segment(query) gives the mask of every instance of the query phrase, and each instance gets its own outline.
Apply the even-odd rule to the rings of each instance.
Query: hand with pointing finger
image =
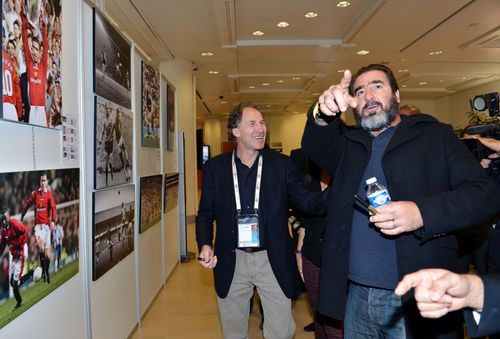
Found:
[[[345,70],[342,78],[339,84],[330,86],[326,91],[322,93],[318,100],[321,112],[326,115],[330,116],[334,116],[340,112],[344,112],[350,107],[355,108],[358,104],[358,100],[349,94],[349,88],[352,77],[351,70]]]

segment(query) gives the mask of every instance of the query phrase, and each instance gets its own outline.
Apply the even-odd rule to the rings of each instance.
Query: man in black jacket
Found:
[[[332,86],[321,95],[309,114],[301,146],[311,158],[333,175],[326,229],[324,237],[318,310],[322,313],[340,319],[344,318],[344,333],[346,338],[377,338],[381,335],[399,338],[455,338],[463,336],[459,314],[450,314],[438,320],[421,318],[412,298],[401,299],[392,292],[403,275],[423,268],[438,267],[456,270],[458,245],[453,231],[477,224],[495,215],[500,207],[500,194],[474,158],[448,126],[427,115],[399,116],[400,101],[398,84],[391,70],[383,65],[374,64],[361,68],[353,77],[347,69],[340,83]],[[378,208],[378,214],[372,215],[355,202],[354,194],[365,196],[365,180],[374,176],[388,188],[392,202]],[[354,109],[358,128],[339,133],[339,115],[350,107]]]
[[[196,223],[196,238],[199,249],[199,262],[204,268],[214,269],[214,274],[220,317],[225,338],[247,338],[248,332],[249,302],[256,286],[263,305],[265,319],[263,329],[265,338],[291,338],[296,330],[291,313],[291,298],[296,293],[297,281],[293,243],[288,227],[288,204],[308,213],[326,213],[325,204],[321,193],[313,194],[306,190],[299,174],[288,157],[272,150],[265,149],[266,125],[261,113],[254,105],[242,104],[235,108],[228,118],[228,132],[230,139],[235,140],[237,145],[235,150],[215,157],[207,161],[204,168],[202,191]],[[214,220],[216,224],[216,235],[214,244]]]

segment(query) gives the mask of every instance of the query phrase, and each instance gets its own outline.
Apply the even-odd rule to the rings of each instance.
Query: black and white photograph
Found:
[[[132,182],[132,166],[133,120],[132,111],[96,95],[95,102],[95,188],[99,189]]]
[[[142,61],[142,96],[141,98],[142,102],[141,106],[142,110],[141,114],[142,124],[142,146],[144,147],[159,148],[160,144],[160,73],[152,67],[146,63]]]
[[[22,172],[0,173],[0,258],[1,262],[0,277],[0,329],[16,318],[50,293],[62,285],[79,271],[79,168]]]
[[[135,190],[134,185],[126,185],[120,187],[94,192],[93,207],[93,215],[94,217],[92,230],[93,246],[93,281],[98,279],[134,250],[134,236]]]
[[[94,9],[94,92],[99,95],[120,105],[129,109],[131,108],[131,74],[130,76],[131,64],[130,60],[131,46],[122,36],[106,19],[98,10]]]
[[[165,175],[165,189],[164,197],[164,213],[168,212],[176,207],[178,203],[178,195],[179,177],[179,173],[169,173]]]
[[[161,220],[162,198],[162,191],[163,175],[152,175],[154,176],[140,177],[140,216],[139,233],[142,233],[157,223]]]
[[[167,151],[173,151],[175,146],[175,118],[176,112],[175,114],[176,106],[176,90],[174,86],[170,83],[168,83],[167,88],[167,112],[166,127]]]
[[[0,115],[2,119],[30,124],[45,127],[53,128],[61,124],[62,107],[61,64],[62,51],[61,38],[62,0],[35,0],[27,1],[26,6],[23,0],[3,0],[2,4],[3,14],[3,41],[2,62],[3,84],[3,108]]]

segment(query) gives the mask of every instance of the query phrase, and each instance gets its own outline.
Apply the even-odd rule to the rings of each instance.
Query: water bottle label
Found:
[[[376,208],[377,207],[381,206],[389,202],[390,202],[390,197],[387,191],[383,190],[385,191],[380,191],[367,197],[371,205]]]

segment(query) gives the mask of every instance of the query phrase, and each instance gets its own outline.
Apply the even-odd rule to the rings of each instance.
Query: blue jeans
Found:
[[[375,338],[387,338],[402,339],[406,338],[404,318],[404,313],[401,298],[395,295],[394,291],[368,287],[350,282],[344,322],[344,339]]]

